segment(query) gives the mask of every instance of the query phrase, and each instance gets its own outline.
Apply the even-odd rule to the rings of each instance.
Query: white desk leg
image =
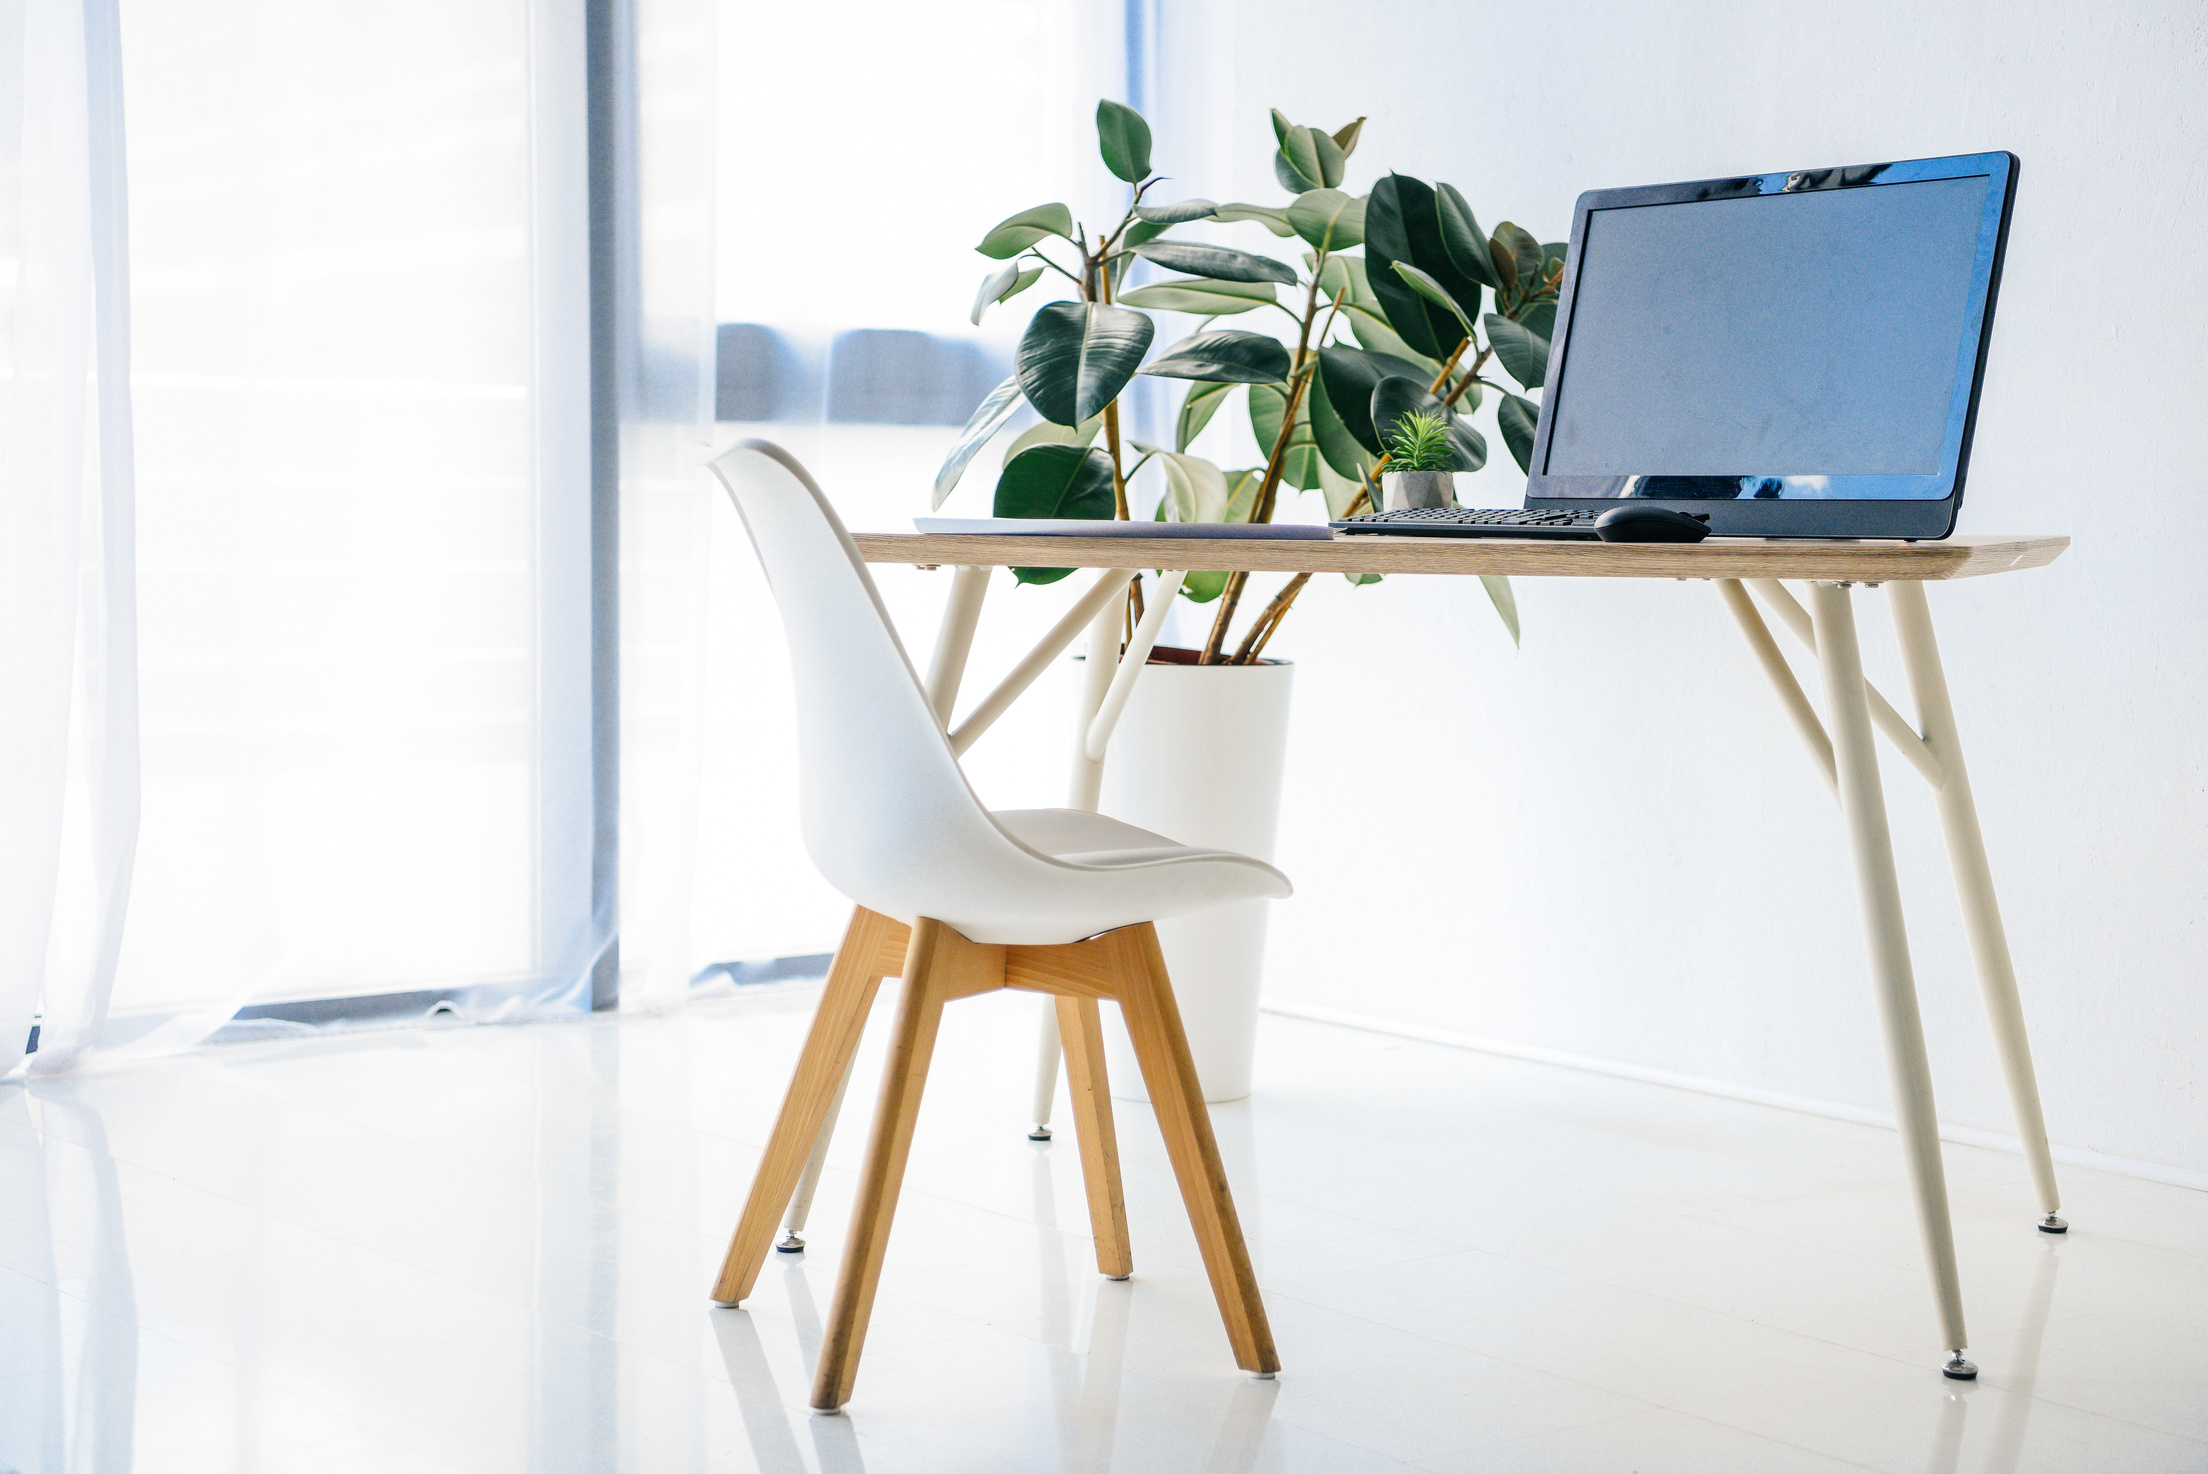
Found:
[[[831,1101],[808,1158],[785,1219],[784,1234],[775,1247],[779,1253],[798,1253],[804,1250],[805,1242],[802,1236],[852,1072],[852,1067],[848,1065]]]
[[[1915,705],[1926,742],[1940,761],[1945,781],[1937,788],[1937,806],[1958,896],[2016,1125],[2043,1215],[2038,1227],[2045,1233],[2065,1233],[2068,1225],[2056,1214],[2061,1205],[2015,975],[1923,585],[1916,582],[1894,582],[1886,587]]]
[[[1944,1343],[1952,1352],[1944,1374],[1961,1381],[1976,1378],[1976,1368],[1962,1357],[1967,1341],[1933,1094],[1849,589],[1841,584],[1819,582],[1811,585],[1811,607],[1825,687],[1840,801],[1855,868],[1870,965],[1884,1034],[1895,1106]]]
[[[1088,756],[1087,737],[1115,674],[1125,611],[1124,601],[1112,601],[1100,609],[1090,624],[1073,735],[1071,771],[1069,775],[1067,807],[1095,812],[1099,806],[1104,758]],[[1051,1139],[1050,1119],[1056,1090],[1061,1049],[1055,1010],[1045,1006],[1039,1035],[1034,1092],[1034,1125],[1029,1139],[1044,1142]]]

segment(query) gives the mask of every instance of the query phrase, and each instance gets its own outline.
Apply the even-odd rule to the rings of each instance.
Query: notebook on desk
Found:
[[[1524,503],[1516,509],[1385,511],[1333,523],[1342,532],[1593,539],[1595,517],[1630,500],[1706,517],[1713,536],[1935,539],[1951,534],[1961,500],[2019,166],[2014,154],[1984,154],[1588,192],[1576,204]]]
[[[1325,525],[1282,523],[1198,523],[1077,519],[947,518],[913,518],[915,529],[922,534],[1104,537],[1305,540],[1331,540],[1335,534]]]

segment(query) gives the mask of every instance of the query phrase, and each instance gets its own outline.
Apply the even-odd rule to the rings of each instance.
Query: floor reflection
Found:
[[[79,1097],[76,1081],[60,1078],[7,1088],[8,1115],[24,1127],[21,1150],[30,1158],[11,1170],[11,1258],[28,1271],[31,1282],[15,1288],[28,1303],[9,1313],[7,1376],[0,1377],[0,1466],[30,1474],[126,1474],[134,1462],[139,1336],[136,1298],[118,1176],[101,1113]],[[64,1297],[63,1284],[82,1286]]]
[[[2060,1261],[2061,1243],[2043,1236],[2010,1366],[2000,1374],[2000,1400],[1995,1410],[1985,1474],[2015,1474],[2022,1458],[2026,1425],[2030,1417],[2046,1329],[2053,1302]]]

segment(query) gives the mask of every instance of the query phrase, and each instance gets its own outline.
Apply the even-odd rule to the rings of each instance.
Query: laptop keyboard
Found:
[[[1348,534],[1367,534],[1596,540],[1595,521],[1608,507],[1597,510],[1420,508],[1369,513],[1331,522],[1330,527]]]

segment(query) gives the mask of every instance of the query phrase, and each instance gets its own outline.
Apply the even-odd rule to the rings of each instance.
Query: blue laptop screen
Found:
[[[1556,476],[1730,476],[1748,473],[1784,479],[1783,497],[1849,495],[1828,476],[1935,477],[1961,425],[1978,345],[1973,283],[1991,256],[1986,175],[1852,188],[1595,209],[1588,215],[1582,239],[1563,378],[1550,390],[1557,417],[1542,470]],[[1945,486],[1929,484],[1900,494],[1946,496]]]

